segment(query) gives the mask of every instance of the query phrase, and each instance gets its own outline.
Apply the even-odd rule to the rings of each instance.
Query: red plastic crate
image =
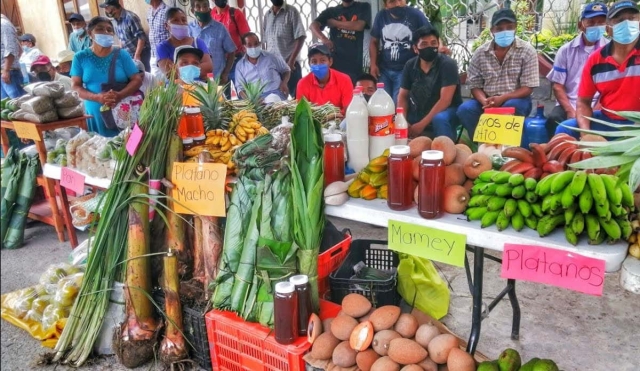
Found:
[[[349,234],[345,234],[345,239],[339,243],[322,253],[318,257],[318,287],[319,297],[324,298],[326,293],[330,290],[329,275],[337,269],[338,269],[347,256],[352,240],[352,236]]]
[[[305,364],[303,357],[310,347],[306,337],[300,337],[294,344],[284,345],[277,343],[270,329],[255,323],[246,322],[232,312],[213,310],[207,313],[205,317],[213,370],[218,371],[305,371]],[[340,310],[340,306],[328,301],[320,300],[320,317],[323,319],[335,317]]]

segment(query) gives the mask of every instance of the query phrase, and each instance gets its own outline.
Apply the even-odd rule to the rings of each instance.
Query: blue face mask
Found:
[[[21,45],[22,50],[26,53],[28,53],[32,48],[28,46],[23,45],[22,47]]]
[[[640,21],[625,20],[613,26],[613,40],[618,43],[626,45],[630,44],[636,40],[640,34]]]
[[[147,4],[150,4],[151,2],[151,0],[145,0],[146,5]]]
[[[515,39],[515,30],[505,30],[507,31],[503,31],[495,33],[494,34],[494,40],[497,45],[501,47],[507,47],[511,45],[514,41]]]
[[[108,48],[112,46],[114,42],[114,37],[113,35],[101,34],[95,34],[94,39],[95,42],[100,46],[106,48]]]
[[[323,79],[326,77],[329,72],[329,66],[326,64],[319,64],[315,65],[311,65],[310,68],[311,72],[319,79]]]
[[[585,31],[585,36],[588,42],[594,43],[600,40],[604,34],[605,32],[606,26],[602,25],[603,26],[597,26],[587,27]]]
[[[180,79],[186,83],[191,84],[199,78],[201,71],[200,67],[189,65],[187,66],[183,66],[179,68]]]
[[[72,32],[72,34],[79,35],[85,30],[82,28],[78,29],[74,29]]]

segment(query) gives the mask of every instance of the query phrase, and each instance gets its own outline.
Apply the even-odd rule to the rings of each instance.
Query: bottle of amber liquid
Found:
[[[419,177],[418,211],[423,218],[432,219],[440,217],[443,212],[443,200],[445,173],[445,167],[443,159],[443,151],[430,150],[428,151],[423,151],[421,155],[422,159],[420,164]]]
[[[295,285],[289,282],[280,282],[275,285],[274,304],[274,322],[275,340],[281,344],[291,344],[297,339],[298,333],[298,300]]]
[[[303,336],[307,336],[307,329],[310,315],[312,314],[313,309],[311,299],[311,290],[308,278],[306,275],[295,275],[290,278],[289,282],[295,285],[298,302],[298,335]]]
[[[412,165],[413,161],[410,156],[410,147],[406,145],[396,145],[390,147],[390,154],[388,158],[388,190],[387,203],[390,209],[395,210],[405,210],[409,208],[413,205],[413,184]]]
[[[342,141],[342,136],[339,134],[326,134],[324,137],[324,173],[325,187],[330,184],[336,181],[344,181],[345,169],[345,155],[344,144]]]
[[[200,107],[184,107],[184,117],[186,121],[187,130],[190,137],[194,138],[199,137],[205,134],[204,130],[203,117],[201,113]]]

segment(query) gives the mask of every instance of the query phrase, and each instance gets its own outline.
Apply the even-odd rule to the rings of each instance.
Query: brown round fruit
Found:
[[[428,354],[426,350],[416,342],[409,339],[399,338],[391,341],[389,345],[388,356],[395,362],[403,365],[416,364],[420,362],[426,358]]]
[[[423,371],[423,368],[420,366],[416,364],[411,364],[413,365],[407,365],[403,367],[400,371]]]
[[[340,342],[331,332],[324,332],[316,339],[312,346],[311,352],[311,356],[316,359],[320,360],[324,360],[331,359],[334,350]]]
[[[342,341],[349,340],[352,332],[358,324],[357,320],[345,314],[335,318],[331,324],[331,331],[335,337]]]
[[[371,371],[400,371],[400,365],[395,362],[390,358],[385,356],[378,359],[372,366],[370,370]]]
[[[369,347],[373,339],[374,332],[372,324],[368,321],[364,321],[355,327],[350,336],[349,342],[352,349],[356,351],[363,351]]]
[[[365,321],[368,321],[371,314],[376,309],[372,307],[373,308],[370,308],[369,312],[363,316],[357,319],[361,323]]]
[[[469,194],[466,189],[462,186],[458,185],[451,185],[446,187],[444,191],[444,200],[443,204],[445,212],[452,214],[460,214],[465,211],[470,198]]]
[[[369,318],[372,324],[375,331],[377,332],[382,330],[391,329],[394,325],[398,319],[401,313],[401,309],[397,306],[391,305],[387,305],[378,308],[373,312]]]
[[[435,363],[442,364],[447,362],[447,359],[451,349],[459,347],[459,340],[455,336],[448,334],[441,334],[432,339],[429,343],[427,349],[430,357]]]
[[[426,349],[433,338],[441,334],[437,327],[431,324],[422,324],[416,332],[415,339],[418,343]]]
[[[393,340],[398,338],[402,338],[402,336],[396,332],[392,330],[383,330],[375,333],[372,344],[371,344],[374,351],[381,356],[386,356],[388,353],[389,343]]]
[[[345,296],[342,301],[342,309],[344,313],[354,318],[358,318],[363,316],[367,314],[372,307],[371,303],[367,298],[362,295],[356,293],[352,293]]]
[[[439,136],[433,140],[431,146],[431,150],[438,150],[444,152],[444,161],[445,165],[449,165],[453,163],[457,155],[456,147],[453,141],[449,137],[445,136]]]
[[[402,337],[407,338],[413,338],[417,330],[419,325],[417,320],[412,314],[408,313],[402,313],[398,319],[394,327],[394,330],[399,333]]]
[[[332,357],[332,361],[336,366],[346,368],[354,366],[356,363],[356,358],[357,354],[355,350],[351,349],[348,341],[343,341],[334,349]]]
[[[458,148],[456,148],[456,157],[454,161],[454,163],[461,164],[459,165],[464,165],[464,163],[468,157],[473,153],[469,151],[468,154],[465,150]]]
[[[450,352],[447,359],[447,364],[449,371],[476,371],[476,365],[475,361],[472,356],[468,353],[458,348],[453,348]]]
[[[467,179],[463,185],[463,186],[467,191],[469,194],[474,185],[473,180],[469,179]]]
[[[414,158],[420,156],[422,152],[431,149],[432,141],[429,137],[422,136],[412,139],[408,144],[410,148],[410,156]]]
[[[310,316],[307,328],[308,343],[313,344],[314,342],[323,331],[322,322],[319,317],[319,316],[314,313],[313,312]]]
[[[469,155],[471,155],[473,152],[469,146],[463,143],[457,143],[459,144],[455,144],[456,149],[458,149],[468,154]]]
[[[466,181],[466,177],[464,173],[464,167],[460,164],[454,163],[445,167],[445,187],[452,185],[462,185]]]
[[[413,178],[415,181],[419,181],[419,175],[421,158],[420,156],[413,158],[412,167],[412,174]]]
[[[482,172],[487,171],[492,169],[492,163],[490,159],[487,155],[480,153],[475,153],[470,156],[466,159],[464,166],[464,172],[467,177],[471,179],[476,179]]]
[[[438,364],[437,364],[432,360],[428,357],[417,365],[421,366],[424,371],[438,371]]]
[[[373,364],[381,357],[372,349],[368,349],[358,353],[356,357],[356,363],[358,367],[361,371],[369,371]]]
[[[416,186],[414,190],[414,201],[417,205],[418,204],[419,198],[419,186]]]
[[[323,332],[330,332],[331,330],[331,324],[332,322],[335,317],[331,318],[329,318],[322,320],[322,324]]]

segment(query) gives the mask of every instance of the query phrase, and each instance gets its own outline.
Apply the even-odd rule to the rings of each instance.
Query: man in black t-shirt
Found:
[[[333,63],[332,68],[349,75],[354,84],[358,76],[362,75],[363,69],[363,57],[364,51],[363,46],[364,34],[364,30],[370,28],[371,22],[371,9],[369,3],[356,2],[352,0],[343,0],[342,4],[337,6],[328,8],[319,15],[310,26],[312,33],[325,45],[331,50],[333,57]],[[329,38],[321,31],[326,27],[329,27]]]
[[[413,33],[413,49],[417,56],[407,62],[402,73],[402,81],[398,97],[398,106],[403,108],[408,113],[406,118],[410,125],[409,133],[411,137],[426,135],[432,137],[447,136],[456,141],[456,129],[459,123],[456,113],[456,109],[462,102],[457,63],[451,58],[438,52],[440,44],[438,31],[430,26],[420,28]]]

